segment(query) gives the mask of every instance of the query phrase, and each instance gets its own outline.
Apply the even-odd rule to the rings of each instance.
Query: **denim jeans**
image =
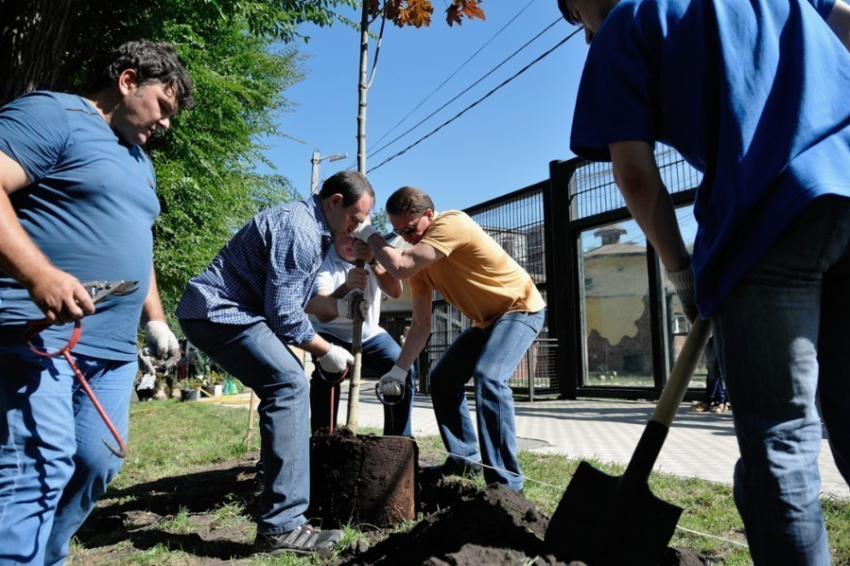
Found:
[[[309,504],[310,482],[309,439],[309,399],[308,386],[303,367],[295,355],[273,332],[264,322],[247,325],[230,325],[214,323],[204,320],[180,320],[181,326],[190,342],[208,355],[212,360],[255,392],[259,399],[258,412],[260,420],[261,454],[263,465],[264,490],[259,501],[258,532],[272,535],[288,532],[307,522],[304,516]]]
[[[743,519],[754,562],[759,565],[785,565],[828,566],[831,562],[819,498],[820,480],[818,457],[824,435],[814,400],[819,388],[824,422],[828,429],[834,457],[845,480],[850,484],[850,375],[847,371],[850,311],[850,199],[830,196],[814,200],[792,222],[755,267],[736,286],[712,321],[734,419],[741,456],[735,467],[735,500]]]
[[[724,404],[727,402],[727,398],[726,391],[721,373],[720,364],[713,337],[710,337],[705,347],[705,353],[707,369],[706,386],[704,402],[709,405]]]
[[[332,386],[334,391],[334,423],[337,422],[341,384],[332,385],[320,375],[317,368],[312,374],[310,394],[311,406],[311,427],[313,431],[330,426],[330,397]],[[401,349],[388,333],[381,333],[362,343],[362,365],[381,376],[390,371],[395,364]],[[408,373],[405,399],[394,406],[384,406],[384,435],[392,435],[411,436],[411,413],[415,392],[412,368]],[[327,341],[351,350],[351,344],[327,333],[319,333]]]
[[[468,328],[454,341],[431,372],[431,395],[436,418],[445,447],[450,454],[449,459],[459,466],[467,461],[482,461],[485,465],[484,476],[487,483],[500,483],[514,490],[521,490],[524,481],[517,461],[513,394],[508,382],[525,353],[541,330],[545,316],[545,309],[535,313],[519,312],[506,314],[488,328]],[[476,437],[464,389],[471,377],[474,383],[480,453],[476,445]]]
[[[61,564],[67,556],[71,538],[82,524],[121,467],[123,460],[111,453],[100,439],[116,444],[110,432],[76,379],[64,357],[46,358],[31,352],[25,344],[2,343],[0,347],[0,487],[0,564]],[[71,354],[118,431],[127,439],[129,404],[137,368],[136,362],[106,360]]]

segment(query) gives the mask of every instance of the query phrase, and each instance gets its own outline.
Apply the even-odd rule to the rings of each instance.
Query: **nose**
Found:
[[[594,34],[593,32],[586,27],[584,28],[585,34],[586,42],[589,46],[591,44]]]

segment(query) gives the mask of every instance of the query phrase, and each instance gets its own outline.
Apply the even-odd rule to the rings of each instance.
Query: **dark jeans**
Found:
[[[521,474],[517,457],[513,394],[508,382],[522,358],[541,330],[545,316],[545,309],[536,313],[518,312],[506,314],[488,328],[467,328],[449,347],[431,373],[432,402],[442,438],[450,457],[457,465],[482,460],[488,467],[483,470],[486,483],[500,483],[516,491],[522,489],[524,480]],[[465,385],[471,378],[474,383],[478,430],[477,439],[466,398]]]
[[[727,403],[727,397],[719,361],[713,337],[710,337],[705,348],[705,352],[707,364],[706,391],[704,402],[709,405],[723,404]]]
[[[341,384],[332,385],[319,374],[318,370],[314,370],[310,385],[311,427],[314,432],[319,429],[329,427],[331,422],[330,407],[331,388],[334,392],[334,405],[333,422],[337,423]],[[400,346],[386,333],[382,333],[362,343],[362,365],[373,372],[383,375],[391,370],[396,361],[401,350]],[[399,404],[384,407],[384,435],[392,435],[411,436],[411,413],[414,397],[414,389],[413,371],[409,370],[407,379],[406,396]],[[329,334],[319,333],[324,338],[330,342],[351,350],[351,344]]]
[[[309,504],[310,483],[309,434],[308,426],[309,392],[303,367],[295,355],[273,332],[264,322],[247,325],[229,325],[213,323],[205,320],[180,320],[181,325],[188,340],[208,355],[212,360],[253,390],[261,401],[257,408],[260,419],[261,453],[263,465],[264,490],[259,500],[258,532],[266,534],[279,534],[293,530],[307,521],[304,515]]]
[[[850,305],[850,198],[820,197],[801,212],[726,299],[722,308],[712,316],[715,341],[731,403],[741,457],[735,469],[734,497],[744,523],[754,564],[824,566],[830,565],[829,545],[822,515],[818,458],[823,440],[822,423],[814,400],[819,390],[823,420],[829,432],[830,443],[838,469],[850,484],[850,381],[847,371]]]

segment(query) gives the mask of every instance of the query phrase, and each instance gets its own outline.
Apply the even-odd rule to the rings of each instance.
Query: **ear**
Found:
[[[126,96],[138,88],[137,77],[136,71],[132,69],[126,69],[120,75],[117,82],[119,90],[123,96]]]
[[[343,195],[339,194],[340,193],[335,193],[329,197],[329,204],[334,207],[341,206],[342,203],[344,199]]]

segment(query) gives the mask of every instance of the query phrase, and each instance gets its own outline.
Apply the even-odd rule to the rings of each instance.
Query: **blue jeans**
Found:
[[[180,320],[181,326],[190,342],[208,355],[213,361],[254,391],[260,400],[257,411],[260,419],[261,457],[263,464],[264,491],[259,500],[258,532],[271,535],[288,532],[307,522],[304,516],[309,504],[310,476],[308,415],[309,409],[308,385],[303,367],[295,355],[273,332],[264,322],[247,325],[230,325],[213,323],[205,320]]]
[[[829,196],[816,199],[796,217],[761,260],[734,289],[712,321],[733,414],[741,456],[735,468],[735,500],[744,522],[751,551],[755,564],[825,566],[831,563],[819,497],[820,479],[817,460],[824,434],[814,400],[819,388],[823,420],[829,432],[834,457],[845,480],[850,481],[850,376],[847,371],[850,310],[850,199]]]
[[[332,387],[334,391],[334,404],[333,423],[337,422],[341,384],[332,385],[319,374],[317,369],[312,374],[310,395],[311,405],[311,427],[313,431],[323,428],[329,427],[331,421],[330,408],[330,397]],[[388,333],[381,333],[362,343],[362,366],[382,376],[389,372],[395,364],[401,349]],[[411,412],[415,394],[412,368],[408,373],[405,399],[396,405],[384,407],[384,435],[392,435],[411,436]],[[351,344],[327,333],[319,333],[323,338],[332,343],[344,347],[351,352]]]
[[[727,401],[726,391],[721,373],[720,364],[713,337],[710,337],[705,347],[705,354],[707,365],[706,387],[704,400],[708,405],[721,404],[725,404]]]
[[[508,382],[525,353],[541,330],[545,316],[545,309],[535,313],[519,312],[506,314],[488,328],[468,328],[454,341],[431,372],[431,395],[436,418],[445,447],[456,465],[471,461],[484,461],[484,476],[487,483],[501,483],[514,490],[522,489],[524,480],[517,461],[513,394]],[[474,381],[480,455],[464,389],[470,378]]]
[[[82,524],[121,467],[123,460],[110,452],[101,439],[116,445],[110,432],[76,379],[65,358],[46,358],[32,353],[26,345],[3,343],[0,347],[0,492],[0,564],[61,564],[67,556],[71,538]],[[128,431],[129,403],[137,368],[136,362],[104,360],[71,353],[112,422],[126,440]]]

